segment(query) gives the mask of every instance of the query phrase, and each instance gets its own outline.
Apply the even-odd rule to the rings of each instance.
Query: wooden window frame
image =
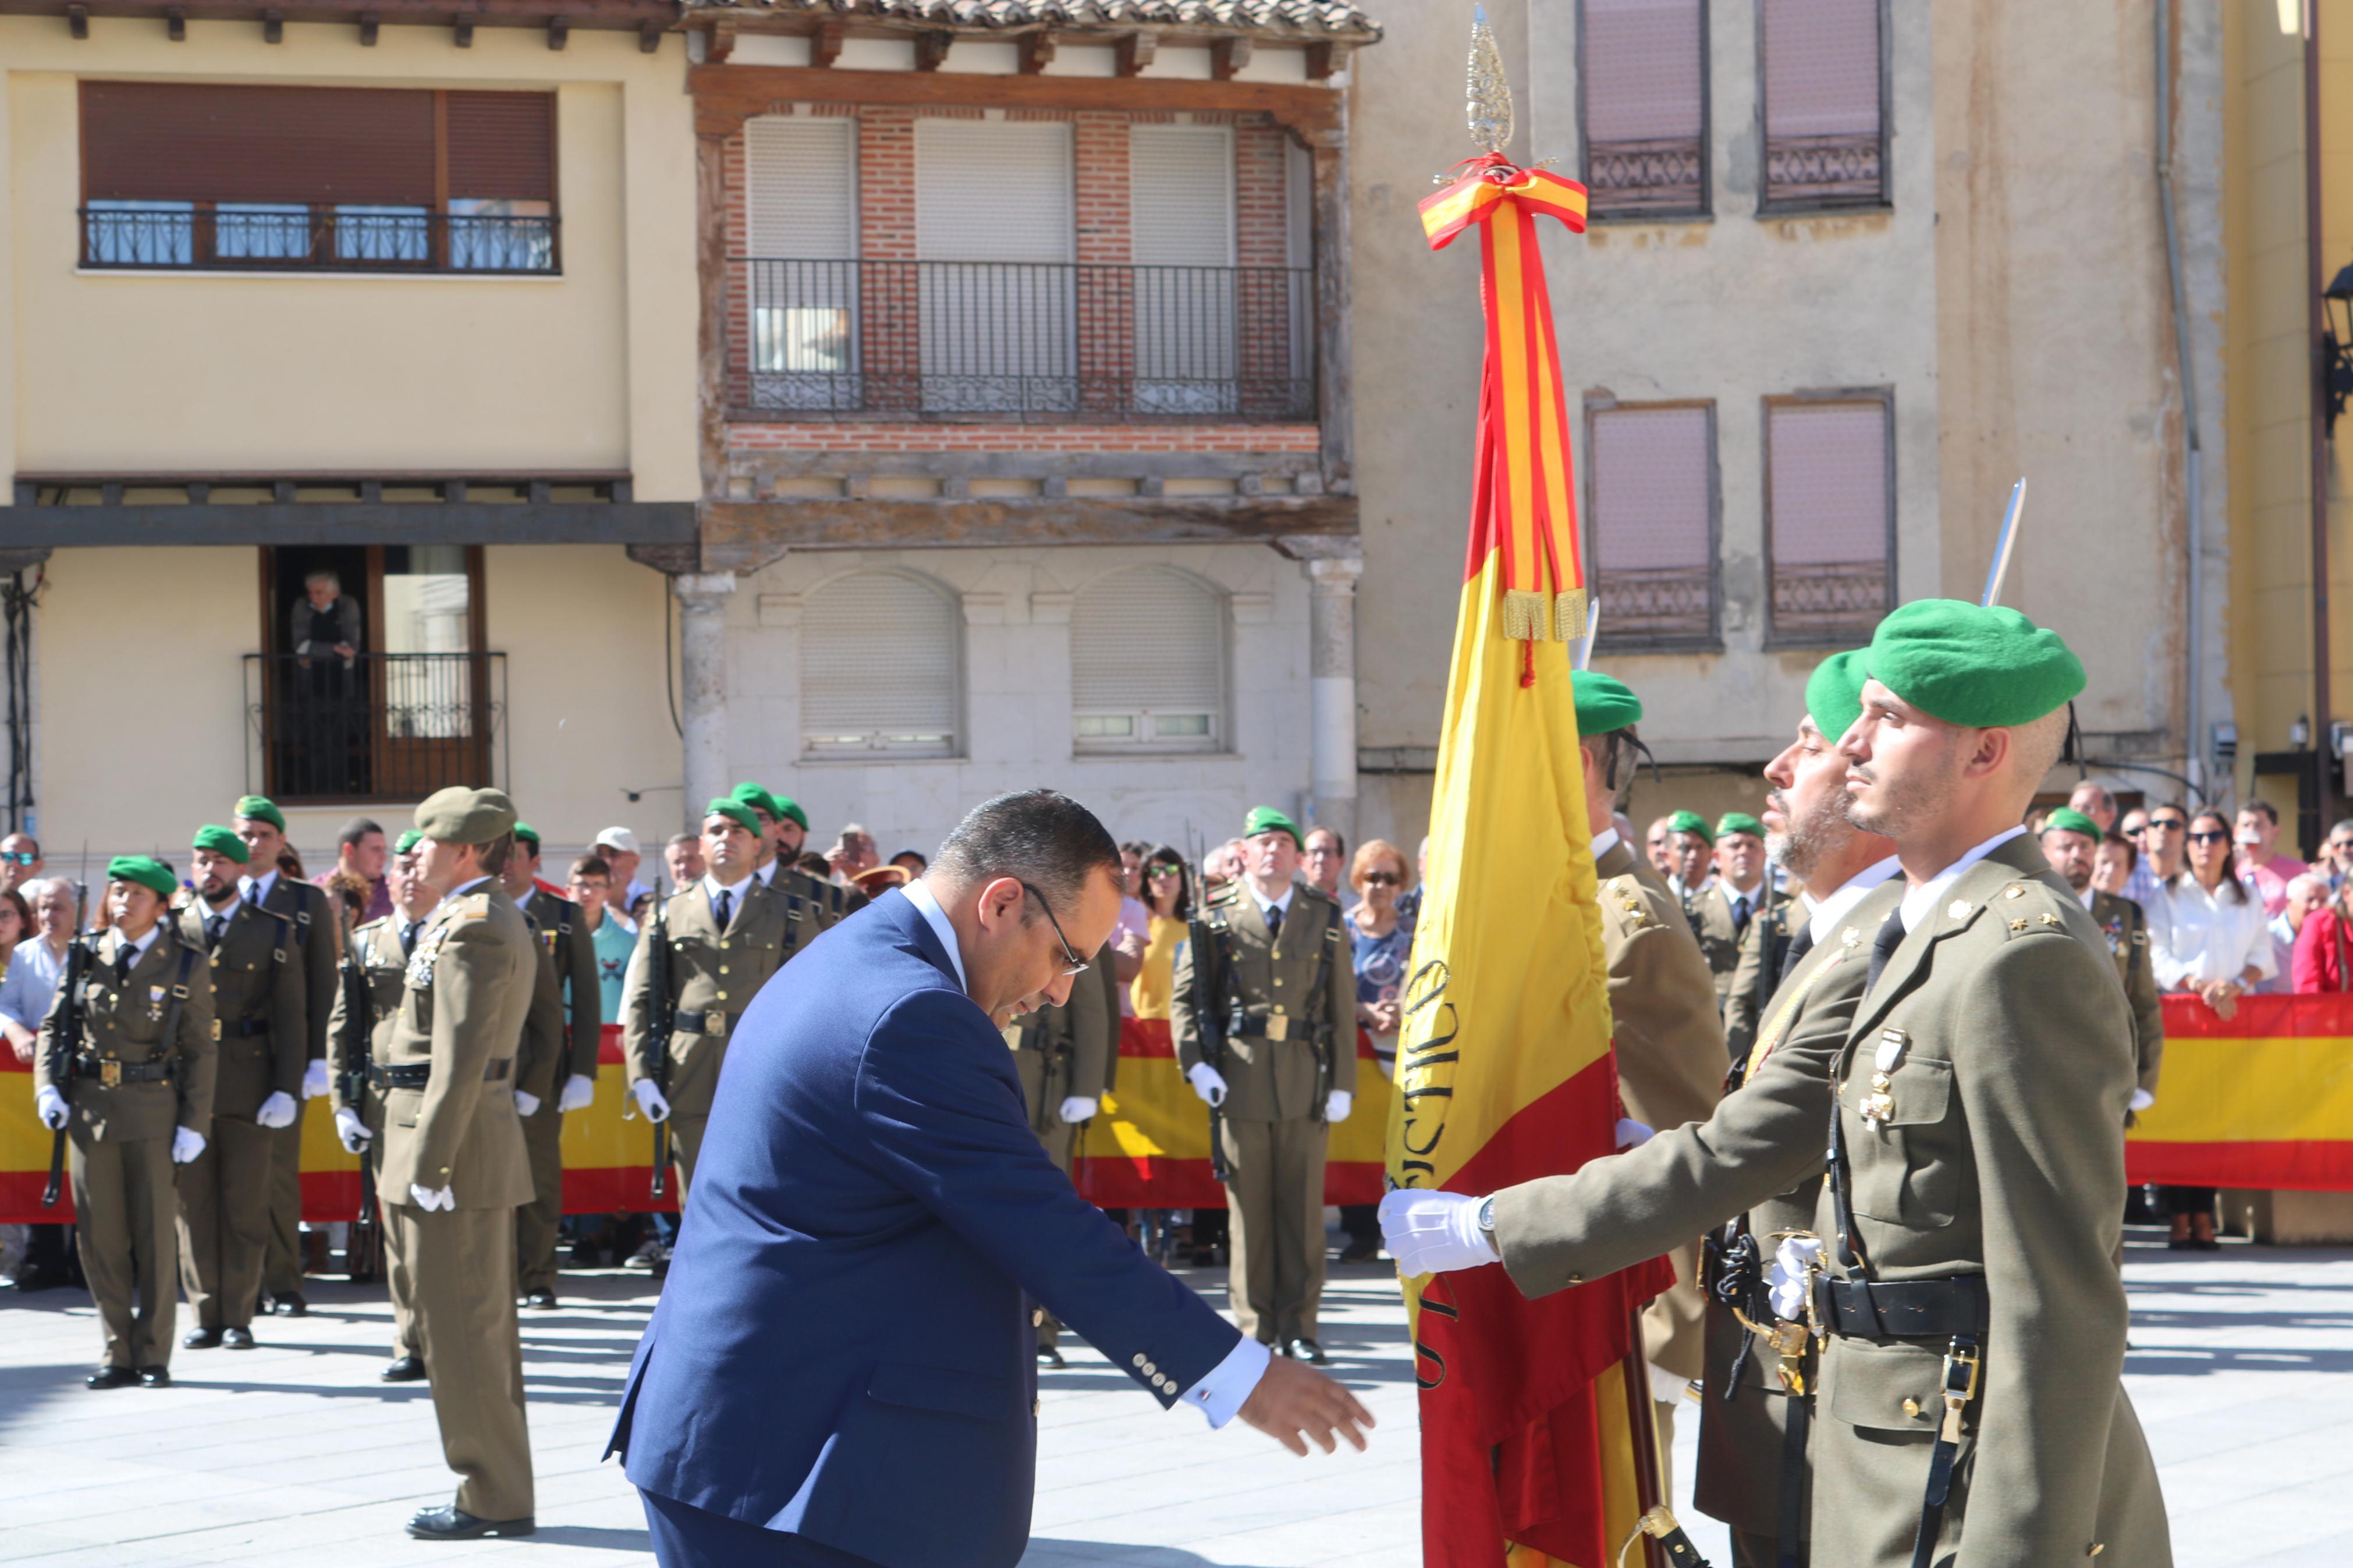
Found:
[[[1712,47],[1713,0],[1698,0],[1700,124],[1698,133],[1699,196],[1695,206],[1641,212],[1609,213],[1588,198],[1588,225],[1706,222],[1714,221]],[[1592,190],[1592,139],[1587,127],[1590,58],[1587,32],[1587,0],[1575,0],[1576,104],[1580,181]]]
[[[1783,201],[1774,201],[1769,178],[1769,143],[1767,126],[1768,110],[1766,63],[1766,29],[1762,5],[1757,5],[1755,33],[1756,133],[1757,216],[1777,217],[1821,214],[1893,211],[1892,121],[1893,16],[1889,0],[1878,0],[1878,147],[1881,188],[1874,198],[1842,199],[1810,196]]]
[[[1853,629],[1784,631],[1774,618],[1775,584],[1771,411],[1777,407],[1832,405],[1880,405],[1884,424],[1885,542],[1886,596],[1879,614],[1883,616],[1901,601],[1898,581],[1898,460],[1894,416],[1895,388],[1885,385],[1806,390],[1784,395],[1768,395],[1760,400],[1759,456],[1762,488],[1760,505],[1763,525],[1761,555],[1764,570],[1761,599],[1765,650],[1843,648],[1857,646],[1869,636],[1866,630],[1859,639]]]
[[[1724,583],[1722,541],[1724,513],[1718,403],[1713,398],[1627,400],[1588,397],[1584,405],[1584,511],[1583,543],[1588,581],[1599,597],[1600,611],[1595,651],[1614,653],[1723,653]],[[1706,633],[1674,636],[1613,634],[1606,590],[1600,581],[1598,438],[1597,426],[1601,416],[1618,412],[1696,408],[1704,411],[1706,421],[1705,458],[1708,497],[1708,535],[1707,563],[1709,624]]]

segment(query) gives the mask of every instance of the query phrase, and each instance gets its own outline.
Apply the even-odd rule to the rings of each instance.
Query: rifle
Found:
[[[670,1041],[675,1021],[675,1001],[671,986],[671,955],[666,931],[666,905],[658,871],[654,904],[642,939],[651,943],[646,957],[649,1011],[649,1034],[654,1047],[652,1080],[659,1094],[667,1102],[671,1074]],[[668,1115],[654,1124],[654,1146],[650,1192],[657,1200],[665,1195],[670,1152],[670,1131]]]
[[[90,940],[79,931],[69,942],[60,982],[61,1000],[45,1041],[49,1081],[69,1106],[72,1096],[72,1058],[80,1045],[84,1029],[83,990],[92,958]],[[45,1209],[55,1207],[61,1194],[69,1135],[66,1126],[54,1131],[48,1174],[39,1205]]]
[[[1311,1012],[1310,1042],[1315,1053],[1317,1067],[1314,1121],[1323,1122],[1328,1120],[1328,1099],[1335,1079],[1337,1042],[1334,1040],[1329,1010],[1322,1002],[1331,975],[1334,951],[1340,938],[1339,912],[1335,904],[1319,946],[1319,959],[1315,975],[1308,994]],[[1350,1041],[1350,1055],[1354,1058],[1354,1041]]]
[[[1226,1018],[1220,1019],[1211,987],[1212,966],[1229,980],[1231,964],[1220,931],[1211,931],[1204,908],[1188,921],[1188,940],[1193,948],[1192,994],[1187,1002],[1193,1010],[1203,1062],[1222,1077],[1229,1036],[1244,1032],[1246,1026],[1239,995],[1228,985],[1229,1005]],[[1223,1184],[1229,1179],[1229,1169],[1222,1143],[1222,1110],[1214,1102],[1208,1105],[1209,1142],[1213,1179]]]
[[[342,957],[340,979],[348,1036],[343,1089],[343,1100],[365,1126],[372,1060],[372,1037],[375,1021],[372,992],[364,971],[348,942]],[[379,1242],[380,1217],[372,1166],[373,1139],[363,1141],[360,1151],[361,1195],[346,1247],[347,1273],[353,1279],[373,1278]]]

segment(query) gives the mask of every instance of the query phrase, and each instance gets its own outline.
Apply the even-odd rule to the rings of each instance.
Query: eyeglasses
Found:
[[[37,853],[29,851],[0,851],[0,864],[13,864],[22,866],[32,866],[38,858]]]
[[[1025,881],[1020,884],[1027,895],[1035,899],[1047,917],[1064,952],[1065,966],[1060,973],[1065,976],[1075,976],[1084,972],[1089,964],[1075,953],[1052,910],[1042,894]]]
[[[2193,831],[2187,835],[2189,842],[2202,844],[2229,841],[2232,836],[2226,831]]]
[[[1369,886],[1392,887],[1401,885],[1403,879],[1401,875],[1386,871],[1370,871],[1364,875],[1363,881]]]
[[[1166,863],[1156,863],[1145,868],[1146,879],[1181,879],[1183,872],[1181,867]]]

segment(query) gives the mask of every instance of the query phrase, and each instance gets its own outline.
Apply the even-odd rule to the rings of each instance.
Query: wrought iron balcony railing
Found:
[[[1166,418],[1282,423],[1315,417],[1314,282],[1311,268],[738,258],[730,264],[728,390],[731,416],[739,419],[874,418],[1122,422]]]
[[[1715,605],[1715,584],[1713,567],[1704,564],[1685,567],[1595,570],[1593,585],[1600,605],[1599,634],[1602,643],[1614,647],[1639,646],[1711,647],[1718,640]]]
[[[1771,574],[1771,629],[1778,641],[1832,641],[1865,638],[1893,606],[1890,563],[1883,560],[1854,563],[1775,563]]]
[[[1883,143],[1878,132],[1851,134],[1768,137],[1767,141],[1765,205],[1769,207],[1873,205],[1885,202]]]
[[[88,268],[549,274],[559,270],[556,216],[501,214],[442,214],[417,208],[165,203],[120,203],[82,208],[81,266]]]
[[[506,669],[502,653],[360,654],[349,660],[282,655],[244,655],[245,689],[249,740],[248,778],[258,773],[265,793],[283,801],[412,800],[451,784],[490,785],[501,774],[506,710]]]
[[[1699,137],[1592,142],[1588,148],[1587,175],[1589,214],[1601,217],[1632,217],[1696,214],[1705,210],[1704,143]]]

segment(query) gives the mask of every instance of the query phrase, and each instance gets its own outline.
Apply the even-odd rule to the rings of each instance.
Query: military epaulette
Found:
[[[1240,881],[1229,881],[1209,891],[1206,900],[1207,906],[1215,909],[1223,909],[1233,905],[1241,896],[1242,889]]]
[[[2057,900],[2050,889],[2038,883],[2016,882],[2007,885],[1988,902],[2010,938],[2039,932],[2066,932],[2065,918],[2052,906]]]
[[[1335,908],[1339,907],[1339,900],[1335,895],[1312,883],[1303,882],[1295,884],[1300,890],[1311,899],[1324,902]]]
[[[1639,928],[1654,923],[1652,915],[1642,898],[1640,881],[1630,874],[1612,878],[1603,885],[1602,891],[1605,897],[1615,900],[1623,913]]]

